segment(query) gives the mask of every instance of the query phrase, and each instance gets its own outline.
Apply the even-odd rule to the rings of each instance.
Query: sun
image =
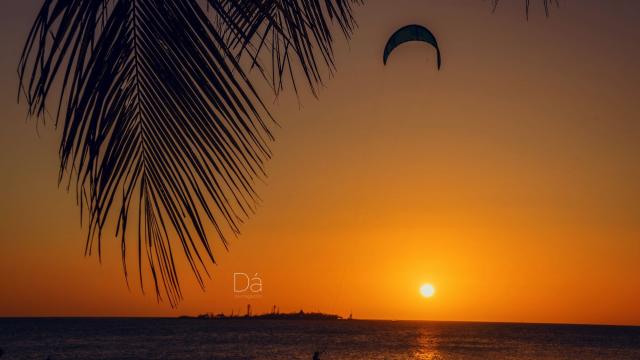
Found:
[[[435,293],[435,289],[433,285],[429,284],[423,284],[420,288],[420,293],[423,297],[428,298],[432,297]]]

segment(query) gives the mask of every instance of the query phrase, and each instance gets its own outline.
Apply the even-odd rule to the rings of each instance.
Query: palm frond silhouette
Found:
[[[143,273],[150,271],[157,300],[167,299],[173,307],[183,298],[175,260],[176,246],[185,256],[199,284],[203,286],[208,264],[215,262],[208,228],[226,247],[228,234],[239,235],[241,224],[254,210],[259,199],[253,183],[265,175],[264,164],[270,156],[271,128],[275,123],[249,75],[252,68],[258,71],[277,95],[288,78],[297,92],[300,80],[315,94],[324,74],[334,71],[333,40],[336,31],[349,38],[356,26],[352,12],[360,0],[45,0],[27,38],[18,69],[22,95],[26,99],[29,115],[44,119],[51,118],[61,130],[59,181],[75,191],[82,216],[87,224],[86,254],[100,253],[104,230],[112,225],[120,246],[125,278],[129,278],[127,266],[130,236],[134,239],[140,285],[144,288]],[[48,116],[47,106],[53,100],[56,113]]]
[[[238,234],[240,224],[254,209],[258,197],[254,189],[254,180],[264,175],[264,161],[269,157],[270,127],[273,122],[241,63],[243,55],[271,78],[274,89],[282,89],[282,78],[300,68],[312,88],[321,81],[321,66],[333,68],[331,22],[338,23],[344,34],[349,35],[354,26],[351,0],[333,0],[321,2],[263,0],[259,1],[133,0],[45,0],[29,35],[18,68],[30,115],[43,117],[50,94],[58,94],[55,124],[63,129],[60,150],[60,180],[74,186],[81,209],[88,222],[86,253],[100,252],[103,232],[111,217],[121,244],[122,260],[127,275],[128,227],[133,222],[137,227],[137,252],[140,280],[145,267],[151,272],[156,295],[175,305],[182,297],[171,238],[176,238],[201,286],[208,261],[215,262],[206,225],[212,225],[218,238],[226,245],[228,233]]]

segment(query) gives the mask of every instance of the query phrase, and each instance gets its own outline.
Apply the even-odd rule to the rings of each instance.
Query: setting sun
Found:
[[[435,293],[435,289],[433,285],[429,284],[423,284],[420,288],[420,293],[423,297],[428,298],[432,297]]]

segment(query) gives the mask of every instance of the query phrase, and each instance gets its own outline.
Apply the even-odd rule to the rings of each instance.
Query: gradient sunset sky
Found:
[[[134,277],[128,291],[122,272],[118,242],[105,235],[101,265],[96,257],[83,257],[85,237],[73,193],[57,188],[59,134],[50,126],[26,120],[26,104],[17,104],[17,65],[23,43],[40,2],[9,0],[0,2],[0,110],[0,316],[163,316],[244,310],[249,300],[233,296],[232,273],[259,273],[264,286],[262,297],[250,301],[258,313],[278,305],[281,311],[323,311],[361,318],[640,324],[640,25],[640,2],[635,0],[599,0],[565,1],[546,18],[540,6],[534,6],[529,21],[524,18],[523,0],[504,0],[493,15],[489,1],[474,0],[370,0],[356,10],[359,28],[351,42],[336,41],[338,73],[327,81],[318,101],[303,93],[299,102],[289,91],[270,106],[280,123],[266,182],[257,186],[263,202],[228,251],[215,243],[217,265],[209,267],[212,277],[203,293],[186,267],[180,265],[185,299],[175,310],[166,302],[158,304],[150,287],[143,296]],[[433,48],[410,43],[396,50],[385,68],[381,54],[388,36],[398,27],[412,23],[425,24],[438,36],[444,59],[443,69],[436,72]],[[417,291],[422,283],[431,283],[438,289],[434,298],[423,299]]]

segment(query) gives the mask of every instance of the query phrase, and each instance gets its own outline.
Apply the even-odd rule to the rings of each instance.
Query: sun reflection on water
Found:
[[[416,341],[416,349],[413,356],[413,359],[420,360],[436,360],[443,359],[443,356],[438,349],[439,340],[439,336],[436,332],[427,330],[425,329],[421,329],[418,334]]]

